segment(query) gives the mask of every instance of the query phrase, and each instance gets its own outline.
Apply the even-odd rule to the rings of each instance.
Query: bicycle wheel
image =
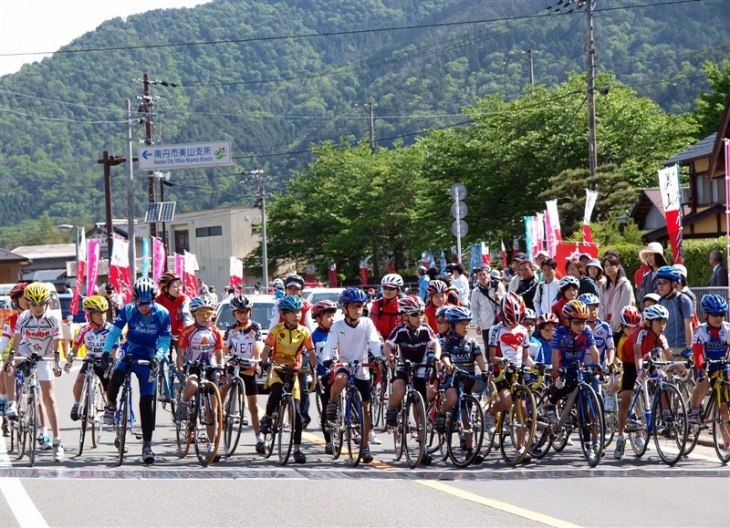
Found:
[[[484,415],[478,401],[473,396],[464,395],[459,403],[459,420],[453,420],[454,410],[448,418],[446,438],[446,443],[448,454],[455,466],[462,468],[469,466],[480,453],[484,436]]]
[[[422,396],[416,391],[411,391],[407,396],[407,401],[403,411],[403,443],[406,459],[411,469],[417,467],[420,463],[425,451],[426,429],[425,408]]]
[[[730,452],[728,449],[730,443],[725,443],[724,438],[730,439],[730,414],[728,407],[727,395],[730,390],[730,384],[722,382],[720,391],[726,394],[720,399],[724,405],[718,405],[716,400],[711,410],[710,416],[713,424],[712,431],[713,442],[716,453],[720,461],[724,464],[730,463]]]
[[[27,438],[29,465],[30,467],[34,466],[38,443],[36,439],[38,435],[39,416],[38,397],[34,387],[30,387],[28,398],[27,421],[27,434],[29,438]]]
[[[100,445],[103,426],[103,416],[107,404],[104,389],[99,379],[95,377],[92,386],[93,390],[89,393],[89,419],[91,427],[91,433],[92,447],[96,448]]]
[[[537,411],[534,398],[530,390],[525,385],[517,385],[511,390],[512,404],[508,410],[503,413],[500,431],[500,450],[503,459],[508,465],[513,467],[521,463],[527,454],[535,433],[537,418]]]
[[[327,420],[326,423],[330,433],[330,441],[332,445],[332,456],[334,460],[338,459],[342,451],[344,432],[344,416],[343,407],[344,392],[337,400],[337,419],[333,421]]]
[[[689,410],[691,398],[692,393],[693,394],[696,384],[695,379],[690,378],[683,380],[679,381],[676,385],[679,390],[685,404],[686,410]]]
[[[448,451],[446,447],[446,437],[445,433],[439,433],[433,428],[433,423],[438,414],[438,409],[440,406],[440,397],[438,397],[428,403],[426,412],[427,426],[427,436],[426,447],[427,453],[432,454],[438,451],[444,459],[448,458]]]
[[[628,444],[630,445],[636,457],[641,457],[646,451],[649,438],[649,429],[647,421],[647,412],[643,388],[638,391],[634,393],[631,406],[628,415],[627,428],[634,429],[633,431],[625,430]]]
[[[126,387],[123,390],[122,397],[120,401],[120,408],[116,411],[119,413],[119,424],[117,431],[115,444],[118,450],[118,456],[117,465],[121,466],[123,462],[125,449],[129,416],[130,408],[130,389]]]
[[[167,381],[166,381],[169,392],[170,400],[170,410],[173,423],[175,422],[175,416],[179,400],[177,396],[182,390],[182,385],[177,377],[177,373],[171,365],[167,374]]]
[[[364,419],[363,415],[361,397],[358,390],[354,388],[349,396],[350,400],[348,405],[346,405],[347,412],[345,419],[346,429],[345,433],[347,442],[349,462],[352,467],[356,467],[359,463],[362,457],[363,450],[364,426]]]
[[[662,460],[671,467],[678,462],[682,456],[687,436],[687,415],[684,401],[680,392],[676,386],[666,383],[660,390],[659,394],[653,399],[651,416],[653,423],[652,431],[657,452]]]
[[[88,377],[85,377],[82,387],[81,395],[79,401],[80,406],[79,411],[80,426],[79,435],[79,446],[77,456],[82,456],[89,418],[89,400],[88,395],[91,393],[88,382]]]
[[[290,395],[282,398],[279,408],[278,441],[277,440],[279,461],[282,466],[288,462],[292,449],[295,426],[296,411],[294,407],[294,401]]]
[[[21,460],[25,455],[28,439],[28,426],[27,417],[28,411],[27,396],[22,394],[21,394],[17,402],[18,410],[18,417],[11,425],[12,430],[14,430],[16,434],[16,459]]]
[[[240,378],[234,378],[232,382],[223,404],[224,414],[224,428],[223,432],[224,442],[224,447],[226,456],[232,456],[236,449],[239,441],[243,426],[244,406],[244,397],[243,384]]]
[[[616,410],[618,408],[616,395],[611,395],[608,389],[602,386],[600,397],[604,419],[604,437],[603,446],[605,450],[612,443],[617,427],[617,418],[618,416]]]
[[[537,419],[535,434],[529,449],[529,452],[532,457],[538,459],[542,458],[549,452],[551,444],[551,429],[543,409],[548,397],[546,393],[536,394],[533,392],[535,398],[538,416]]]
[[[578,424],[581,441],[581,445],[582,451],[590,467],[595,467],[600,461],[603,455],[604,433],[604,420],[602,414],[602,403],[591,386],[585,384],[581,384],[579,389],[578,402]]]
[[[403,426],[405,411],[405,407],[402,401],[396,409],[396,419],[397,423],[395,428],[393,430],[394,452],[395,460],[399,461],[402,457],[404,453],[404,445]]]
[[[495,414],[491,412],[492,408],[496,405],[499,400],[499,395],[496,389],[496,385],[490,381],[488,391],[483,391],[480,397],[483,401],[483,395],[489,392],[490,396],[485,400],[487,402],[482,404],[483,414],[485,418],[484,435],[482,447],[482,455],[485,459],[497,443],[498,445],[498,432],[501,425],[502,413],[498,412]],[[494,415],[494,427],[488,429],[487,425],[488,413]]]
[[[176,438],[176,443],[179,457],[183,458],[188,455],[192,439],[193,432],[192,427],[192,417],[194,416],[191,403],[189,401],[188,406],[188,418],[183,420],[177,419],[173,413],[173,417],[175,422]],[[176,398],[176,406],[186,405],[182,403],[182,391],[178,391]]]
[[[217,459],[217,453],[221,438],[222,426],[222,408],[220,394],[216,385],[209,381],[203,381],[199,387],[197,400],[196,411],[194,418],[194,432],[193,439],[196,455],[201,465],[205,467]]]
[[[387,379],[383,376],[377,385],[373,385],[372,390],[371,402],[373,418],[373,428],[378,427],[385,426],[385,413],[387,406],[387,397],[386,393],[387,385]],[[385,375],[382,371],[380,375]]]

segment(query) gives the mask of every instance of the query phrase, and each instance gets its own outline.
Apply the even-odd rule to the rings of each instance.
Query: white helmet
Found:
[[[387,274],[382,278],[381,282],[381,286],[389,286],[398,288],[402,289],[404,284],[402,277],[398,274]]]

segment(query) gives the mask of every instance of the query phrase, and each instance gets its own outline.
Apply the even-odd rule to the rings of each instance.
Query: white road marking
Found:
[[[11,511],[21,528],[45,528],[49,526],[21,483],[20,479],[16,478],[3,478],[0,478],[0,492],[4,497],[9,506]],[[5,441],[0,439],[0,468],[11,468],[12,466],[6,448]]]

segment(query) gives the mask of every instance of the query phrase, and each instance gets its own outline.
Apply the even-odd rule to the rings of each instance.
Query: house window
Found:
[[[175,250],[177,253],[181,253],[184,251],[190,251],[189,236],[189,230],[174,230],[174,236]]]
[[[210,227],[196,228],[196,237],[198,238],[214,236],[222,236],[222,226],[212,226]]]
[[[718,203],[725,203],[725,187],[723,179],[710,179],[706,173],[695,176],[697,195],[697,206],[706,206]]]

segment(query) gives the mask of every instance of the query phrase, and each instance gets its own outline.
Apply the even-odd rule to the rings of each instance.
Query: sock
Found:
[[[75,400],[74,405],[79,405],[80,400],[76,399],[78,400]]]
[[[0,403],[4,403],[7,402],[7,394],[0,394]]]
[[[256,441],[258,442],[262,442],[264,439],[262,434],[260,433],[259,432],[256,436]]]
[[[60,437],[54,437],[52,442],[54,446],[62,443]]]
[[[48,432],[46,427],[42,427],[40,431],[40,433],[45,437],[49,437]]]

